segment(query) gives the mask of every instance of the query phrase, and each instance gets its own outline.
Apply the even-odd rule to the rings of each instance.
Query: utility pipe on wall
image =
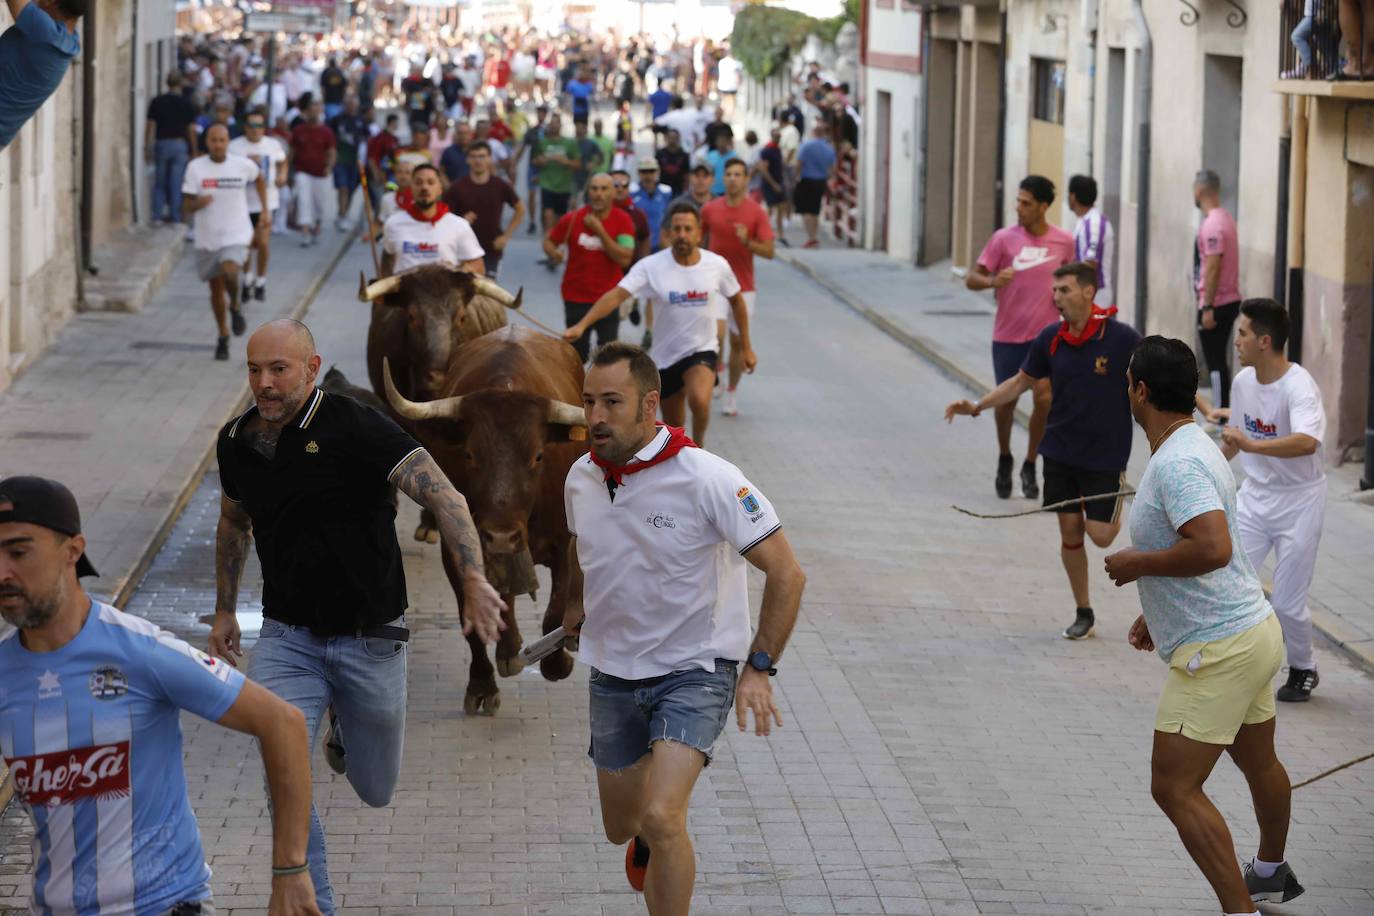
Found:
[[[1135,76],[1137,136],[1136,162],[1137,230],[1135,258],[1134,294],[1136,306],[1136,329],[1145,335],[1148,324],[1148,297],[1151,125],[1153,43],[1143,9],[1143,0],[1133,0],[1132,7],[1140,40],[1139,61]]]

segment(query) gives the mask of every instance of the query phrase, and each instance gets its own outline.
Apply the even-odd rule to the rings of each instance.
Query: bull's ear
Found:
[[[546,424],[546,443],[585,442],[588,437],[587,427],[579,425],[571,425],[551,422]]]

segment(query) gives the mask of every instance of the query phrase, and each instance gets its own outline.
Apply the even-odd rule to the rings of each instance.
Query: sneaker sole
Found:
[[[1269,892],[1264,892],[1252,893],[1250,899],[1254,902],[1285,903],[1297,898],[1305,892],[1305,888],[1299,886],[1294,894],[1288,895],[1286,890]]]
[[[1090,627],[1086,632],[1081,635],[1071,635],[1068,630],[1062,631],[1061,636],[1066,639],[1075,641],[1085,639],[1091,637],[1093,634],[1093,628]]]

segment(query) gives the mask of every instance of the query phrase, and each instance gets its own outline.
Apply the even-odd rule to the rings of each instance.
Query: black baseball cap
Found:
[[[81,522],[77,502],[68,488],[58,481],[34,476],[11,476],[0,479],[0,507],[8,502],[9,508],[0,508],[0,523],[26,523],[41,526],[70,537],[81,533]],[[99,575],[83,552],[76,565],[77,576],[82,577]]]

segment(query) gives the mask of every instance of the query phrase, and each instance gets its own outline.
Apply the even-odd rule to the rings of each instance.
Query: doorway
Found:
[[[1204,63],[1204,103],[1202,168],[1214,171],[1220,177],[1222,206],[1238,221],[1242,218],[1238,211],[1243,61],[1241,57],[1207,54]]]
[[[926,67],[924,129],[925,143],[924,174],[922,178],[924,201],[917,264],[923,266],[947,259],[951,254],[954,181],[957,40],[932,38],[929,43],[929,59]]]
[[[877,132],[875,148],[874,214],[874,250],[883,251],[888,250],[888,225],[890,186],[891,140],[891,108],[892,96],[890,92],[880,90],[877,94]]]
[[[1066,66],[1063,61],[1044,58],[1031,58],[1032,79],[1031,116],[1028,141],[1028,174],[1045,176],[1054,183],[1056,190],[1055,205],[1046,213],[1049,223],[1062,225],[1063,204],[1067,192],[1064,179],[1064,123]]]

